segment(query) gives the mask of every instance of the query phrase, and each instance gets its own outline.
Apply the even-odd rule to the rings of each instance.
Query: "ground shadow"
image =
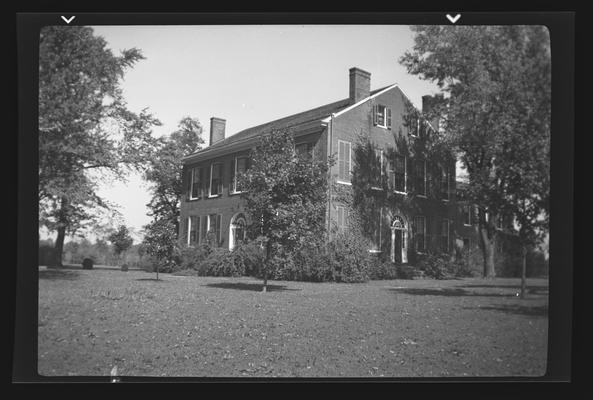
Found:
[[[46,270],[39,270],[39,279],[56,280],[75,280],[79,279],[79,272],[57,269],[50,269]]]
[[[464,307],[464,309],[483,310],[490,310],[503,312],[507,314],[512,314],[528,316],[537,317],[548,317],[548,305],[538,306],[530,306],[532,307],[521,305],[498,305],[496,306],[469,307]]]
[[[434,296],[451,296],[456,297],[465,296],[488,297],[516,297],[516,294],[496,293],[480,293],[469,291],[464,289],[456,288],[444,288],[440,289],[428,288],[388,288],[388,290],[393,291],[397,293],[401,293],[413,295]]]
[[[214,283],[203,285],[210,287],[226,289],[242,290],[251,291],[256,291],[261,292],[263,287],[263,283],[253,283],[231,282],[223,282],[221,283]],[[299,291],[302,289],[288,288],[284,285],[267,284],[267,291]]]
[[[459,287],[471,289],[472,288],[477,288],[477,289],[481,288],[504,289],[513,289],[517,292],[520,292],[520,285],[463,285]],[[549,286],[527,286],[526,288],[528,294],[541,295],[549,295]]]
[[[158,279],[158,280],[155,278],[139,278],[135,280],[138,281],[145,281],[162,282],[170,282],[168,281],[164,280],[161,278]]]

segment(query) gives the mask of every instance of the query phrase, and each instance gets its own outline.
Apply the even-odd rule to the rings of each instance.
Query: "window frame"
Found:
[[[235,156],[233,160],[233,165],[234,171],[233,175],[232,190],[231,194],[239,194],[245,192],[245,190],[237,190],[237,179],[239,174],[238,171],[239,160],[245,160],[245,169],[243,172],[247,171],[248,167],[249,157],[246,155],[242,155],[240,156]]]
[[[395,193],[397,193],[406,195],[407,193],[407,159],[406,155],[394,154],[393,165],[393,189]],[[402,158],[403,160],[403,191],[401,191],[397,190],[396,185],[396,179],[397,175],[400,175],[397,171],[396,167],[397,165],[395,158]]]
[[[193,192],[194,184],[196,183],[194,179],[195,177],[196,171],[199,171],[198,176],[201,178],[203,174],[203,167],[199,166],[195,166],[195,167],[190,168],[190,175],[189,196],[189,200],[196,200],[201,198],[202,196],[203,187],[203,183],[202,179],[198,179],[198,189],[197,196],[193,198]]]
[[[451,197],[450,192],[451,192],[450,183],[450,172],[448,168],[447,167],[443,167],[442,169],[441,167],[441,178],[439,190],[439,194],[441,198],[441,200],[446,202],[450,201]],[[444,184],[446,185],[446,191],[442,190]],[[443,178],[447,182],[443,183]],[[446,198],[442,195],[446,193]]]
[[[207,197],[211,198],[220,197],[222,194],[224,188],[223,187],[223,163],[221,162],[213,162],[210,166],[210,173],[209,196]],[[219,171],[218,182],[219,187],[220,185],[220,191],[214,194],[212,192],[213,174],[214,168],[215,166],[220,168]]]
[[[377,104],[375,109],[376,115],[376,126],[383,128],[387,128],[387,106],[381,104]],[[383,124],[380,123],[379,118],[380,114],[382,116],[383,120]],[[382,110],[382,113],[379,111]]]
[[[352,149],[351,142],[338,139],[338,174],[337,183],[349,185],[352,185],[351,180],[352,170],[351,165],[351,161]],[[347,167],[348,171],[347,172],[348,176],[347,181],[340,178],[340,145],[343,144],[348,146],[348,156],[347,163],[348,163]],[[346,160],[342,161],[346,163]]]
[[[374,150],[375,160],[374,160],[376,163],[377,155],[379,160],[378,165],[379,173],[378,171],[378,176],[374,176],[375,181],[373,182],[374,184],[378,183],[378,186],[372,185],[371,184],[371,189],[376,190],[383,190],[383,185],[384,173],[383,169],[384,161],[384,151],[381,149],[376,149]]]
[[[220,247],[222,242],[222,214],[214,213],[207,215],[207,229],[206,234],[207,236],[210,232],[214,232],[216,235],[216,241],[217,239],[216,247]],[[217,230],[216,230],[217,220],[219,220],[218,232]],[[212,218],[214,215],[214,223],[213,225]],[[214,225],[214,231],[212,228]]]
[[[470,205],[464,205],[463,208],[464,210],[463,215],[463,225],[466,226],[472,226],[472,206]]]
[[[414,189],[416,193],[415,193],[418,197],[427,198],[427,159],[423,158],[419,160],[414,160]],[[423,161],[421,163],[423,167],[423,189],[424,189],[422,194],[418,193],[417,182],[418,184],[417,170],[417,166],[419,162],[419,161]]]
[[[336,223],[338,231],[342,233],[346,233],[348,230],[348,210],[346,206],[342,205],[336,205]],[[340,222],[341,219],[341,224]]]

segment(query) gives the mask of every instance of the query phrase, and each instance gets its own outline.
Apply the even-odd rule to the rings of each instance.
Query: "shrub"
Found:
[[[121,271],[127,272],[128,270],[128,266],[127,264],[123,264],[121,267]]]
[[[449,255],[444,254],[440,255],[435,255],[428,253],[430,254],[418,255],[417,258],[416,267],[425,274],[426,277],[437,279],[444,279],[449,276],[454,269],[453,263],[449,259]]]
[[[369,278],[372,280],[389,280],[396,279],[400,278],[400,274],[398,270],[399,265],[398,267],[391,262],[387,262],[377,261],[371,265],[371,267],[369,270]]]
[[[94,261],[90,258],[85,258],[82,263],[82,268],[85,269],[93,269],[93,267]]]

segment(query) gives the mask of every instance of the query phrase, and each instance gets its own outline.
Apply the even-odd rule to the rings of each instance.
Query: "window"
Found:
[[[419,159],[415,161],[414,165],[415,167],[414,172],[415,182],[415,186],[416,194],[423,196],[426,196],[426,160]]]
[[[372,251],[379,252],[381,248],[381,233],[382,213],[382,209],[379,209],[376,213],[375,220],[376,222],[373,228],[372,237],[373,247]]]
[[[352,143],[338,140],[338,145],[338,182],[343,183],[350,183],[351,179],[351,144]]]
[[[496,228],[500,230],[504,229],[503,228],[503,217],[499,215],[500,216],[497,216],[496,224]]]
[[[187,242],[188,246],[191,246],[196,244],[199,243],[199,233],[200,221],[200,217],[196,216],[190,216],[188,219],[188,233],[187,237],[188,241]]]
[[[248,157],[236,157],[234,160],[233,176],[232,181],[232,187],[233,193],[240,193],[243,191],[243,187],[241,187],[238,181],[238,177],[247,170],[248,166]]]
[[[216,163],[211,165],[210,182],[210,197],[218,196],[222,194],[222,163]]]
[[[337,225],[338,231],[343,233],[347,232],[348,220],[348,211],[346,207],[342,206],[338,206],[336,207],[337,211]]]
[[[472,222],[472,208],[470,205],[466,205],[464,206],[463,207],[463,221],[464,225],[469,226],[471,226]]]
[[[410,129],[409,134],[411,137],[419,137],[420,127],[420,120],[421,119],[417,118],[416,119],[412,121]]]
[[[464,237],[463,239],[462,237],[463,245],[462,251],[465,253],[470,253],[471,251],[471,243],[470,238]]]
[[[414,219],[414,234],[415,250],[418,252],[424,252],[426,249],[425,235],[426,229],[426,220],[424,216],[415,216]]]
[[[195,167],[190,170],[190,200],[197,199],[201,197],[202,191],[202,167]]]
[[[441,251],[447,253],[449,252],[449,220],[445,219],[443,219],[441,225]]]
[[[396,192],[405,193],[406,191],[406,160],[405,156],[395,154],[394,157],[392,167],[393,180],[392,181],[393,187]]]
[[[442,168],[440,172],[441,172],[440,183],[440,191],[441,199],[445,200],[449,200],[450,191],[449,188],[450,176],[448,171],[446,168]]]
[[[391,113],[391,109],[383,105],[373,105],[373,117],[374,125],[384,128],[391,129],[391,124],[392,120]]]
[[[221,226],[222,214],[210,214],[208,217],[208,228],[207,230],[208,234],[213,234],[216,241],[216,247],[220,246],[221,242]]]
[[[383,167],[383,151],[376,149],[375,152],[375,156],[373,166],[373,184],[372,189],[382,189]]]
[[[313,154],[313,143],[302,143],[295,146],[295,151],[299,157],[303,157],[307,159],[311,159]]]
[[[236,246],[244,242],[246,237],[246,222],[245,217],[241,214],[237,214],[232,220],[230,227],[230,234],[229,249],[232,250]]]

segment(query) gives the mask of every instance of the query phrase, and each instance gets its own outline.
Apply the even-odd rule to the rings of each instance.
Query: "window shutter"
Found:
[[[222,217],[222,214],[217,214],[216,217],[216,230],[217,242],[217,246],[221,246],[222,242],[221,233]]]
[[[391,114],[391,110],[388,106],[386,109],[386,124],[388,129],[391,130],[392,121],[390,120],[392,119]]]
[[[183,178],[185,179],[185,183],[184,187],[187,187],[185,199],[188,200],[190,199],[192,187],[192,179],[193,169],[189,169],[188,168],[187,173],[184,174]]]
[[[236,176],[237,158],[235,157],[234,156],[231,168],[231,178],[229,188],[228,190],[229,194],[235,192],[236,190],[236,184],[235,179],[236,181]]]
[[[208,231],[208,216],[204,216],[202,219],[201,227],[202,231],[201,237],[202,241],[206,238]]]
[[[373,121],[373,125],[375,125],[375,127],[378,123],[378,117],[377,115],[378,111],[378,107],[377,105],[373,105],[372,109]]]

